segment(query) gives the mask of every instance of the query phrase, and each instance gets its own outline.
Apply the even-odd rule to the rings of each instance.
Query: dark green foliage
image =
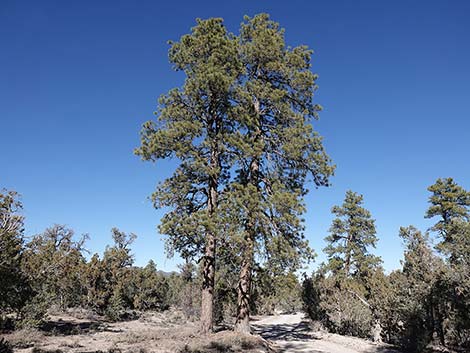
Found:
[[[381,262],[380,258],[369,253],[370,247],[375,248],[377,240],[376,235],[375,222],[371,217],[370,211],[362,207],[363,201],[363,196],[351,191],[347,191],[343,205],[332,207],[332,213],[338,217],[334,219],[330,229],[330,235],[325,238],[328,244],[324,251],[328,256],[327,269],[336,275],[348,278],[352,277],[357,278],[366,278]]]
[[[315,273],[309,278],[305,273],[302,283],[302,294],[303,308],[309,318],[315,322],[325,322],[326,316],[325,312],[321,306],[321,282],[323,278],[319,274]]]
[[[187,319],[194,319],[200,317],[201,297],[195,294],[201,291],[201,276],[197,273],[196,268],[193,263],[188,262],[180,266],[180,274],[174,273],[167,277],[168,287],[168,304],[181,309]]]
[[[253,277],[253,294],[251,300],[251,306],[253,314],[270,315],[278,313],[294,313],[302,309],[301,292],[301,286],[295,273],[287,271],[281,272],[273,271],[268,267],[259,267],[255,269]]]
[[[387,277],[380,271],[354,271],[344,279],[348,272],[343,271],[347,261],[347,256],[333,257],[333,267],[330,262],[326,267],[334,276],[324,279],[320,287],[320,305],[326,313],[328,318],[326,325],[337,332],[368,336],[368,330],[380,324],[381,336],[388,341],[399,345],[412,352],[422,351],[430,342],[464,345],[468,334],[468,308],[465,304],[467,300],[464,295],[457,298],[455,288],[462,288],[461,294],[466,293],[464,276],[453,281],[449,278],[458,277],[462,270],[455,265],[460,258],[460,264],[464,264],[466,256],[465,251],[465,218],[455,216],[448,224],[444,223],[438,228],[446,234],[455,234],[452,243],[448,242],[446,247],[452,250],[449,265],[447,265],[433,253],[428,241],[428,236],[411,227],[400,229],[400,235],[404,241],[406,249],[402,270],[393,273]],[[352,224],[351,213],[343,212],[354,207],[344,207],[335,211],[343,216],[348,215],[348,223],[335,220],[332,229],[341,234],[347,234],[345,229]],[[345,252],[348,248],[347,243],[343,245],[328,248],[330,255],[332,249]],[[329,239],[343,239],[336,234],[332,234]],[[350,258],[355,258],[352,250]],[[375,268],[368,263],[367,268]],[[362,225],[368,222],[357,222]],[[347,295],[353,293],[352,297]]]
[[[439,274],[434,291],[439,297],[439,304],[441,320],[441,343],[447,344],[470,347],[470,280],[468,276],[470,269],[470,193],[459,185],[451,178],[439,179],[427,189],[433,194],[428,198],[431,205],[425,214],[427,218],[438,217],[438,221],[431,229],[440,236],[440,241],[436,247],[445,257],[447,264]]]
[[[367,289],[359,282],[349,279],[342,279],[339,283],[338,278],[331,276],[326,276],[321,283],[321,310],[326,313],[323,323],[330,330],[337,333],[368,338],[371,337],[371,333],[373,322],[373,313],[369,305],[364,299],[367,295]]]
[[[157,272],[156,264],[151,259],[145,268],[134,268],[133,283],[134,290],[133,297],[133,305],[135,309],[143,311],[148,310],[163,310],[168,308],[168,295],[169,287],[168,282],[165,277]]]
[[[327,240],[331,243],[325,250],[329,257],[328,263],[320,268],[313,278],[304,279],[303,296],[306,311],[312,319],[319,321],[330,330],[341,333],[378,338],[397,345],[410,352],[423,352],[431,344],[463,349],[470,348],[470,282],[468,278],[470,271],[470,233],[468,192],[449,178],[439,180],[428,189],[433,193],[430,199],[431,205],[425,216],[429,218],[439,217],[438,221],[431,229],[441,239],[436,248],[442,256],[434,252],[430,244],[429,234],[421,232],[412,226],[401,228],[399,234],[404,243],[405,251],[401,269],[385,275],[378,264],[378,259],[367,253],[369,246],[374,246],[376,241],[374,224],[369,212],[361,207],[362,197],[348,191],[344,205],[332,209],[338,218],[334,220]]]
[[[25,305],[27,301],[33,294],[28,281],[21,270],[21,266],[23,247],[23,216],[19,213],[22,208],[22,204],[18,199],[18,195],[15,191],[0,190],[0,326],[3,321],[5,315],[12,312],[18,312]]]
[[[44,233],[36,235],[26,246],[23,256],[22,266],[24,271],[28,276],[33,288],[43,300],[48,302],[51,305],[56,305],[62,309],[79,305],[83,291],[81,276],[85,262],[82,252],[87,236],[85,235],[78,241],[74,241],[74,232],[62,225],[56,225],[45,230]]]
[[[114,242],[114,246],[108,246],[105,251],[101,261],[96,253],[87,265],[84,274],[87,289],[86,304],[94,309],[99,313],[104,314],[112,320],[118,320],[126,315],[125,309],[132,308],[133,298],[129,295],[131,274],[130,270],[133,260],[130,250],[130,246],[136,237],[134,234],[126,234],[113,227],[112,234]]]
[[[442,263],[433,253],[429,245],[427,236],[411,226],[400,230],[400,236],[403,240],[406,248],[404,258],[402,271],[395,273],[391,278],[391,287],[394,294],[391,303],[392,315],[397,326],[391,333],[391,340],[410,351],[421,351],[433,338],[434,333],[438,334],[442,327],[442,323],[440,319],[439,308],[436,301],[442,299],[434,290]]]
[[[204,21],[199,19],[191,34],[183,36],[179,42],[171,42],[169,57],[176,70],[184,72],[187,78],[183,87],[175,89],[160,97],[156,121],[150,121],[144,124],[141,135],[141,147],[134,151],[145,160],[155,161],[159,159],[176,157],[181,161],[173,175],[160,184],[152,197],[155,207],[170,207],[170,211],[164,216],[159,227],[160,233],[168,235],[167,242],[169,249],[181,252],[184,258],[189,258],[200,254],[204,246],[204,232],[215,228],[215,221],[208,213],[208,190],[211,177],[215,179],[216,192],[226,179],[229,167],[227,155],[221,154],[225,141],[232,132],[232,124],[228,118],[230,110],[230,93],[237,76],[239,65],[236,61],[236,47],[223,26],[221,19],[211,19]],[[211,164],[212,153],[217,153],[217,164]]]
[[[160,233],[167,235],[167,245],[170,252],[177,251],[187,260],[202,256],[202,331],[207,332],[212,330],[213,295],[214,291],[216,244],[220,233],[217,214],[219,195],[229,178],[232,157],[228,154],[227,141],[234,132],[235,117],[232,107],[234,85],[237,81],[241,67],[238,57],[237,44],[233,37],[228,34],[221,19],[212,18],[207,20],[198,20],[191,33],[182,37],[179,42],[171,42],[169,58],[175,69],[184,72],[186,77],[183,87],[174,89],[159,98],[158,122],[150,121],[144,124],[141,135],[141,146],[135,152],[145,160],[154,161],[167,158],[176,158],[179,164],[173,175],[160,184],[152,196],[156,208],[168,207],[169,211],[163,217],[159,226]]]
[[[432,194],[429,198],[431,205],[427,211],[425,217],[428,218],[439,217],[438,221],[431,229],[438,232],[442,239],[439,246],[442,251],[449,251],[456,235],[452,232],[451,225],[454,220],[458,220],[469,221],[470,193],[454,182],[453,178],[446,178],[444,179],[438,179],[435,184],[431,185],[428,189]]]
[[[39,327],[44,324],[44,323],[47,318],[47,312],[51,305],[48,301],[48,298],[42,293],[36,293],[31,299],[27,301],[26,305],[22,307],[18,320],[15,324],[15,328],[35,328]]]
[[[439,303],[443,314],[445,342],[450,344],[470,348],[470,280],[469,276],[470,270],[470,222],[461,220],[454,220],[449,228],[449,233],[454,234],[454,241],[447,246],[451,251],[447,263],[440,274],[434,290],[439,296]]]
[[[264,13],[252,18],[246,17],[238,36],[227,33],[221,19],[199,20],[191,33],[182,37],[179,42],[171,42],[169,57],[176,70],[183,71],[186,77],[184,85],[162,96],[159,101],[158,121],[144,124],[140,148],[135,151],[146,161],[177,157],[179,165],[172,176],[159,185],[152,198],[156,207],[169,207],[170,211],[162,219],[159,232],[168,235],[167,248],[180,252],[185,259],[203,255],[203,292],[212,293],[214,286],[215,244],[229,234],[231,244],[242,254],[243,279],[244,297],[249,297],[250,279],[256,250],[273,254],[285,265],[295,269],[311,255],[304,236],[301,216],[304,212],[303,197],[306,193],[305,184],[307,176],[311,174],[316,185],[327,185],[334,168],[324,150],[321,137],[312,129],[311,119],[316,118],[320,107],[312,102],[316,77],[310,70],[311,51],[304,46],[289,49],[284,42],[283,30]],[[210,310],[206,302],[203,312]]]
[[[332,207],[332,213],[336,216],[330,228],[330,235],[325,238],[328,244],[324,250],[328,257],[328,261],[322,265],[313,278],[304,280],[303,296],[306,310],[313,320],[319,320],[326,327],[335,332],[381,340],[383,313],[380,308],[386,292],[385,277],[380,266],[381,259],[369,252],[370,248],[374,248],[377,242],[375,224],[369,211],[362,207],[363,196],[349,190],[342,205]]]
[[[236,315],[237,305],[237,289],[240,263],[240,259],[238,251],[235,251],[233,242],[231,245],[226,239],[222,239],[219,246],[218,259],[216,266],[216,279],[215,292],[214,319],[216,323],[227,322],[231,322]]]
[[[84,306],[91,308],[99,312],[103,312],[106,307],[109,298],[108,279],[110,271],[106,268],[104,263],[100,259],[98,254],[94,254],[90,260],[86,265],[83,277],[84,284],[86,288],[86,296],[82,300]]]

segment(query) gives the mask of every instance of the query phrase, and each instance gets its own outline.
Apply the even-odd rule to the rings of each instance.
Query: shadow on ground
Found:
[[[277,353],[283,353],[298,352],[319,353],[325,353],[325,351],[317,350],[312,350],[310,345],[306,343],[299,342],[297,343],[289,343],[285,344],[281,347],[276,350]]]
[[[303,341],[316,339],[310,334],[311,332],[307,322],[302,321],[302,322],[294,324],[279,324],[263,325],[251,324],[257,334],[261,335],[265,339],[271,340],[296,341]]]
[[[320,337],[314,334],[306,321],[291,323],[273,323],[269,324],[252,322],[253,331],[260,335],[265,339],[274,342],[277,347],[276,352],[283,353],[341,353],[345,351],[351,352],[374,353],[400,353],[392,347],[384,345],[376,345],[371,342],[358,340],[360,341],[344,339],[339,340],[335,339],[336,335],[330,338]]]
[[[56,335],[72,335],[86,333],[101,331],[108,331],[105,326],[100,323],[95,321],[77,322],[63,320],[51,321],[53,320],[47,322],[42,325],[41,330]]]

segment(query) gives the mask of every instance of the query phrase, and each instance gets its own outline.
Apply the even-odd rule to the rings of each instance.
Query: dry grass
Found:
[[[208,335],[197,339],[181,348],[178,352],[181,353],[220,353],[224,352],[229,353],[239,353],[243,352],[250,353],[260,353],[271,352],[274,350],[269,346],[268,342],[257,336],[239,334],[229,331],[223,331],[212,335]]]
[[[45,335],[38,330],[34,329],[22,329],[7,335],[4,335],[4,337],[10,344],[14,348],[28,348],[33,347],[45,340]]]
[[[208,335],[199,335],[197,324],[186,320],[184,314],[175,310],[170,310],[164,313],[146,313],[137,320],[111,323],[103,320],[84,311],[66,312],[68,313],[50,312],[51,320],[47,331],[32,330],[21,330],[4,336],[17,353],[166,353],[216,353],[220,352],[235,353],[243,352],[252,353],[265,352],[269,351],[266,341],[256,336],[245,336],[226,331]]]

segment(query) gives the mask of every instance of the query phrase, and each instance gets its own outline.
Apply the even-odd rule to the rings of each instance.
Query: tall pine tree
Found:
[[[168,207],[169,211],[164,216],[159,227],[160,232],[168,236],[169,249],[179,251],[184,258],[202,255],[202,275],[203,279],[201,321],[201,332],[208,332],[212,330],[213,295],[214,289],[216,244],[219,231],[217,227],[217,214],[219,194],[228,177],[230,166],[225,149],[226,140],[233,130],[233,120],[231,116],[231,95],[241,67],[238,61],[238,49],[236,43],[226,30],[221,19],[214,18],[207,20],[198,20],[191,33],[182,37],[179,42],[172,42],[168,57],[177,71],[182,71],[186,77],[183,87],[172,90],[160,98],[156,121],[145,122],[142,130],[141,147],[135,151],[145,160],[154,161],[161,159],[174,158],[179,162],[173,175],[160,184],[152,197],[156,207]]]
[[[283,30],[264,13],[253,18],[246,18],[238,37],[227,33],[220,19],[201,20],[191,33],[170,48],[170,59],[178,70],[183,70],[187,79],[182,89],[176,89],[161,98],[157,122],[146,122],[142,134],[142,145],[136,152],[146,160],[176,157],[180,163],[174,174],[160,185],[152,196],[156,207],[169,207],[170,211],[161,219],[160,232],[169,236],[169,249],[178,251],[187,258],[202,254],[203,291],[201,320],[203,333],[211,330],[216,246],[217,240],[228,241],[240,254],[241,266],[238,290],[238,313],[236,327],[239,331],[249,331],[249,312],[252,272],[257,249],[292,269],[297,267],[312,254],[304,237],[301,216],[305,210],[303,198],[307,191],[305,185],[310,174],[316,186],[327,185],[334,168],[322,145],[322,138],[312,129],[311,120],[316,119],[320,107],[312,101],[316,87],[316,75],[310,71],[311,51],[304,46],[290,48],[285,45]]]
[[[311,51],[306,46],[286,47],[283,29],[266,14],[261,14],[252,18],[246,17],[241,27],[238,44],[240,58],[244,71],[235,90],[235,110],[240,130],[230,138],[230,152],[234,155],[237,174],[230,186],[230,201],[235,207],[229,207],[237,212],[234,218],[240,226],[238,233],[241,238],[241,265],[238,288],[238,305],[235,329],[241,332],[250,332],[249,315],[253,268],[257,250],[271,259],[275,258],[287,269],[297,269],[301,262],[311,254],[303,234],[303,223],[301,217],[305,210],[303,198],[307,191],[305,186],[310,174],[316,186],[328,185],[328,178],[332,175],[334,168],[324,150],[321,137],[313,129],[311,122],[318,117],[319,106],[313,102],[317,76],[311,72]]]
[[[448,342],[459,345],[470,345],[470,318],[470,280],[468,275],[470,268],[470,193],[458,184],[451,178],[439,179],[427,189],[433,194],[429,198],[430,206],[426,213],[425,218],[431,218],[438,217],[438,222],[430,229],[437,233],[441,240],[436,247],[445,257],[447,264],[444,271],[440,273],[436,288],[441,309],[439,313],[444,316],[448,326],[447,331],[443,328],[444,317],[440,318],[439,335],[442,345]]]

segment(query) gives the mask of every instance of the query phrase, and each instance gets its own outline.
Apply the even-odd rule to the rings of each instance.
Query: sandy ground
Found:
[[[83,319],[64,315],[51,318],[52,331],[20,331],[3,336],[13,345],[15,353],[52,352],[59,353],[220,353],[224,352],[237,353],[299,353],[303,352],[318,353],[399,353],[386,345],[377,344],[361,339],[320,332],[312,332],[302,314],[282,315],[253,318],[252,325],[255,333],[261,335],[239,335],[229,331],[222,331],[214,334],[203,336],[199,335],[196,323],[189,323],[176,312],[147,314],[138,320],[115,323],[108,323],[98,320]]]
[[[256,333],[260,334],[264,338],[275,343],[275,347],[279,353],[299,353],[303,352],[318,353],[400,353],[384,344],[378,344],[357,338],[319,332],[312,332],[309,327],[308,323],[304,318],[304,314],[298,314],[263,317],[253,321],[252,325]]]
[[[241,352],[252,353],[264,353],[269,351],[269,344],[259,336],[245,335],[239,335],[227,330],[204,336],[199,334],[197,323],[188,322],[178,311],[160,313],[149,313],[137,320],[112,323],[106,322],[101,319],[83,319],[63,314],[50,317],[49,329],[43,330],[22,330],[0,336],[5,338],[13,347],[15,353],[220,353],[224,352],[237,353]]]

